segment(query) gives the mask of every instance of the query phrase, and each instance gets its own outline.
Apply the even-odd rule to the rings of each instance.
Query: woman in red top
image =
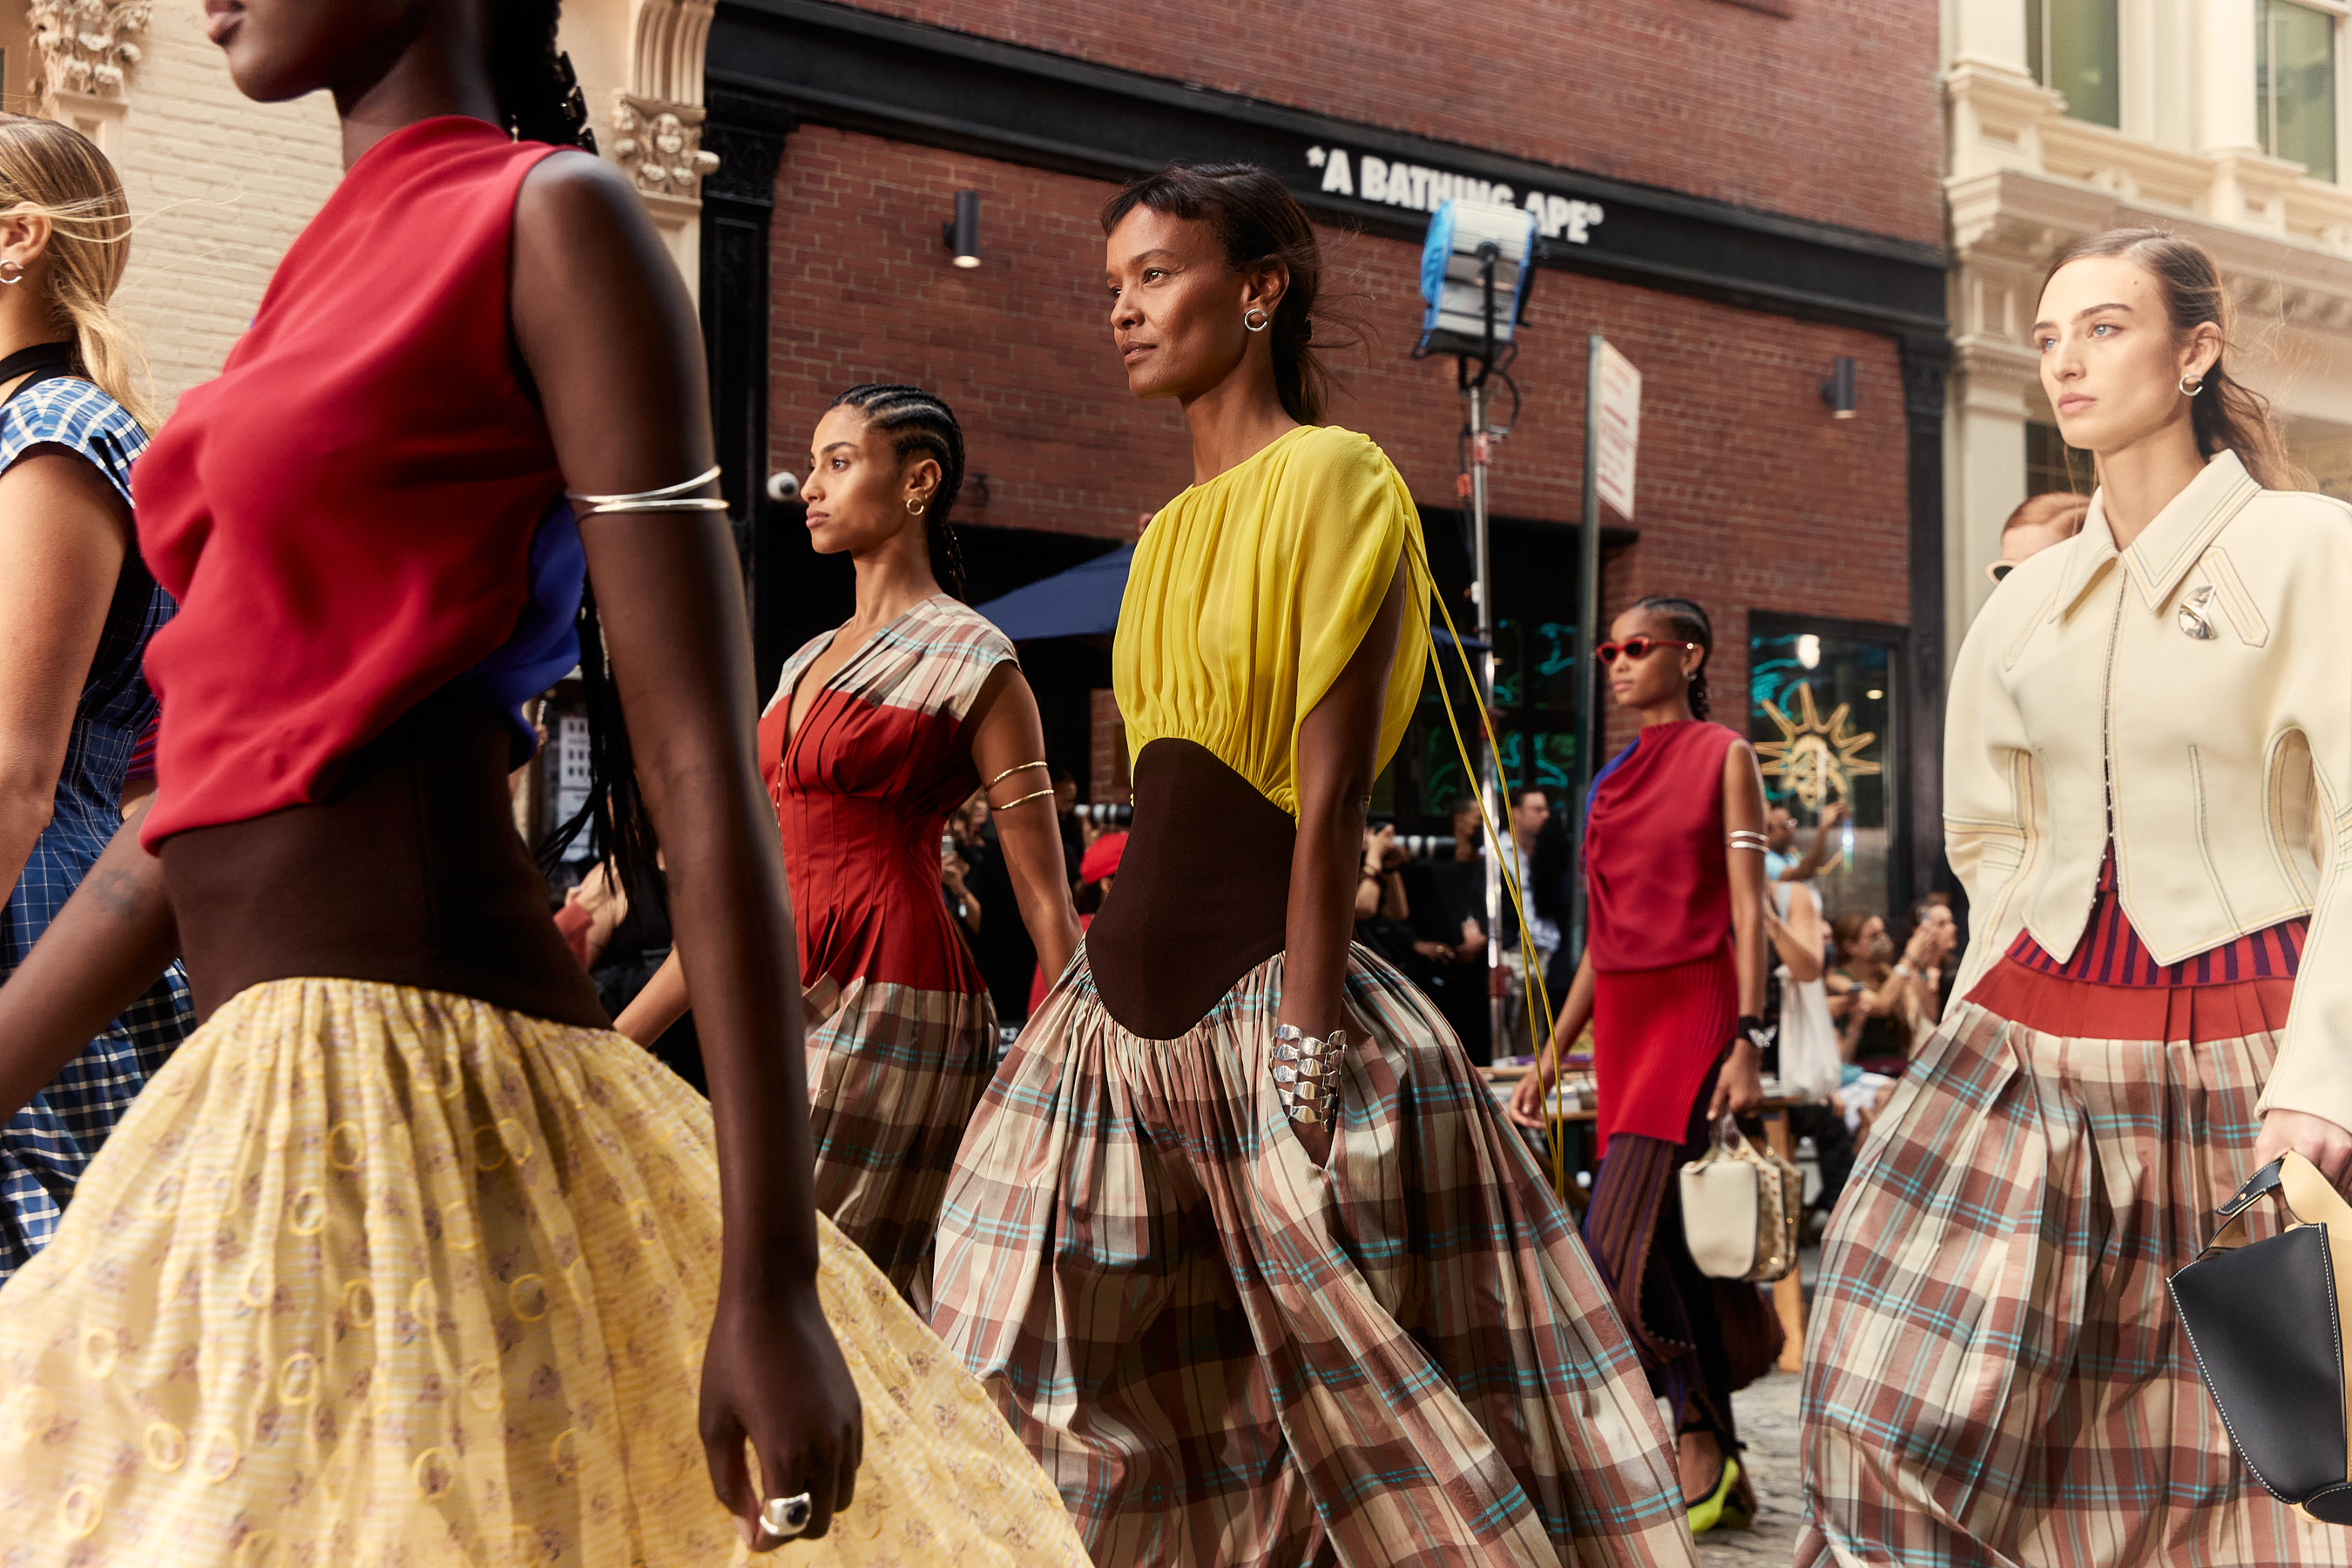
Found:
[[[749,648],[732,535],[718,500],[694,309],[625,174],[576,150],[584,115],[543,0],[467,5],[209,0],[206,24],[241,91],[265,101],[332,90],[349,171],[287,256],[218,380],[184,395],[133,483],[142,553],[183,609],[148,657],[165,719],[144,843],[119,836],[0,997],[0,1113],[15,1107],[184,949],[200,1026],[157,1075],[89,1168],[53,1243],[0,1291],[0,1395],[13,1439],[0,1504],[12,1557],[31,1563],[165,1561],[195,1568],[449,1562],[715,1564],[845,1520],[860,1562],[886,1525],[963,1562],[1072,1561],[1077,1546],[1049,1489],[971,1380],[933,1374],[939,1345],[812,1205],[791,920],[753,762]],[[635,860],[663,829],[680,939],[702,987],[709,1104],[609,1029],[513,831],[504,775],[532,742],[516,705],[581,660],[597,712],[594,807]],[[924,1412],[919,1444],[898,1436],[900,1400]],[[604,603],[574,634],[584,569]],[[994,1483],[984,1499],[941,1487],[948,1472]]]
[[[920,1312],[929,1309],[929,1255],[940,1201],[962,1134],[996,1065],[996,1016],[975,959],[940,896],[939,844],[948,816],[978,789],[987,789],[1025,924],[1043,959],[1058,973],[1078,943],[1036,705],[1003,633],[940,587],[935,563],[962,593],[961,556],[947,520],[963,478],[961,431],[943,401],[911,385],[863,384],[841,393],[815,429],[803,498],[814,548],[854,556],[857,611],[844,626],[812,640],[788,660],[759,728],[760,762],[780,824],[789,883],[797,895],[802,981],[814,1005],[807,1049],[817,1205],[879,1265]],[[617,1022],[621,1032],[650,1044],[688,1005],[676,952]],[[982,921],[1013,919],[1014,910],[986,908]]]
[[[1596,653],[1619,706],[1640,713],[1640,735],[1599,773],[1587,805],[1584,848],[1589,938],[1544,1058],[1516,1089],[1510,1112],[1524,1126],[1542,1128],[1542,1100],[1563,1054],[1591,1023],[1601,1165],[1583,1230],[1657,1390],[1676,1406],[1682,1484],[1695,1531],[1747,1521],[1753,1500],[1738,1468],[1727,1346],[1771,1332],[1760,1295],[1751,1285],[1721,1285],[1700,1273],[1683,1239],[1674,1170],[1704,1152],[1713,1122],[1759,1104],[1765,978],[1763,790],[1753,750],[1731,730],[1706,721],[1706,669],[1713,636],[1703,609],[1688,600],[1649,596],[1621,615]]]

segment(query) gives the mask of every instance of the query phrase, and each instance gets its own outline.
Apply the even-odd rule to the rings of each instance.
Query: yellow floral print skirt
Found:
[[[341,980],[288,980],[242,992],[180,1047],[93,1162],[54,1242],[0,1290],[0,1558],[9,1564],[195,1568],[624,1568],[741,1563],[747,1554],[709,1487],[697,1428],[699,1367],[718,1284],[720,1211],[708,1104],[621,1036],[543,1022],[460,996]],[[1084,1564],[1061,1501],[990,1402],[860,1252],[820,1216],[822,1301],[862,1394],[867,1432],[856,1502],[824,1541],[783,1547],[778,1564]]]

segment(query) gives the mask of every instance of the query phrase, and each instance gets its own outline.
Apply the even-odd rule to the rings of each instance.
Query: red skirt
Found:
[[[1695,1098],[1709,1072],[1729,1046],[1738,1025],[1738,974],[1729,940],[1713,954],[1689,963],[1648,970],[1596,972],[1593,1022],[1597,1154],[1605,1154],[1609,1137],[1620,1131],[1680,1145],[1685,1136]]]

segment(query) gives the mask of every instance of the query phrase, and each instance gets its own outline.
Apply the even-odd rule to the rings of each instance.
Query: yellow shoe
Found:
[[[1689,1528],[1695,1537],[1718,1527],[1746,1528],[1750,1521],[1745,1510],[1737,1507],[1732,1499],[1741,1473],[1737,1459],[1727,1454],[1724,1458],[1716,1485],[1704,1500],[1687,1505]]]

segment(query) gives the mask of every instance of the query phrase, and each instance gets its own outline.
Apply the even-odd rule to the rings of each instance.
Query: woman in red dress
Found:
[[[996,1018],[984,979],[940,896],[940,835],[950,815],[977,789],[987,789],[1024,920],[1047,972],[1058,975],[1078,942],[1037,707],[1003,633],[940,587],[935,563],[961,594],[961,557],[947,519],[963,476],[962,434],[943,401],[913,386],[865,384],[843,392],[816,427],[803,495],[813,542],[820,553],[851,552],[856,568],[856,612],[844,626],[810,641],[789,660],[760,726],[760,760],[781,828],[811,1013],[806,1055],[818,1205],[881,1267],[919,1310],[928,1310],[930,1238],[956,1149],[996,1064]],[[657,1038],[688,1003],[675,954],[617,1026],[641,1042]],[[982,921],[1013,919],[1014,910],[986,908]]]
[[[1736,1384],[1727,1349],[1772,1331],[1757,1289],[1701,1275],[1683,1239],[1675,1168],[1704,1152],[1713,1122],[1759,1103],[1765,976],[1763,792],[1754,752],[1734,731],[1708,721],[1705,672],[1713,636],[1704,610],[1687,600],[1649,596],[1621,615],[1596,653],[1618,704],[1641,714],[1639,737],[1601,770],[1588,802],[1584,842],[1589,939],[1543,1060],[1517,1087],[1510,1112],[1521,1125],[1542,1128],[1542,1101],[1562,1053],[1592,1025],[1601,1165],[1583,1228],[1656,1389],[1675,1405],[1683,1489],[1695,1531],[1747,1521],[1753,1501],[1739,1468],[1730,1395]]]

